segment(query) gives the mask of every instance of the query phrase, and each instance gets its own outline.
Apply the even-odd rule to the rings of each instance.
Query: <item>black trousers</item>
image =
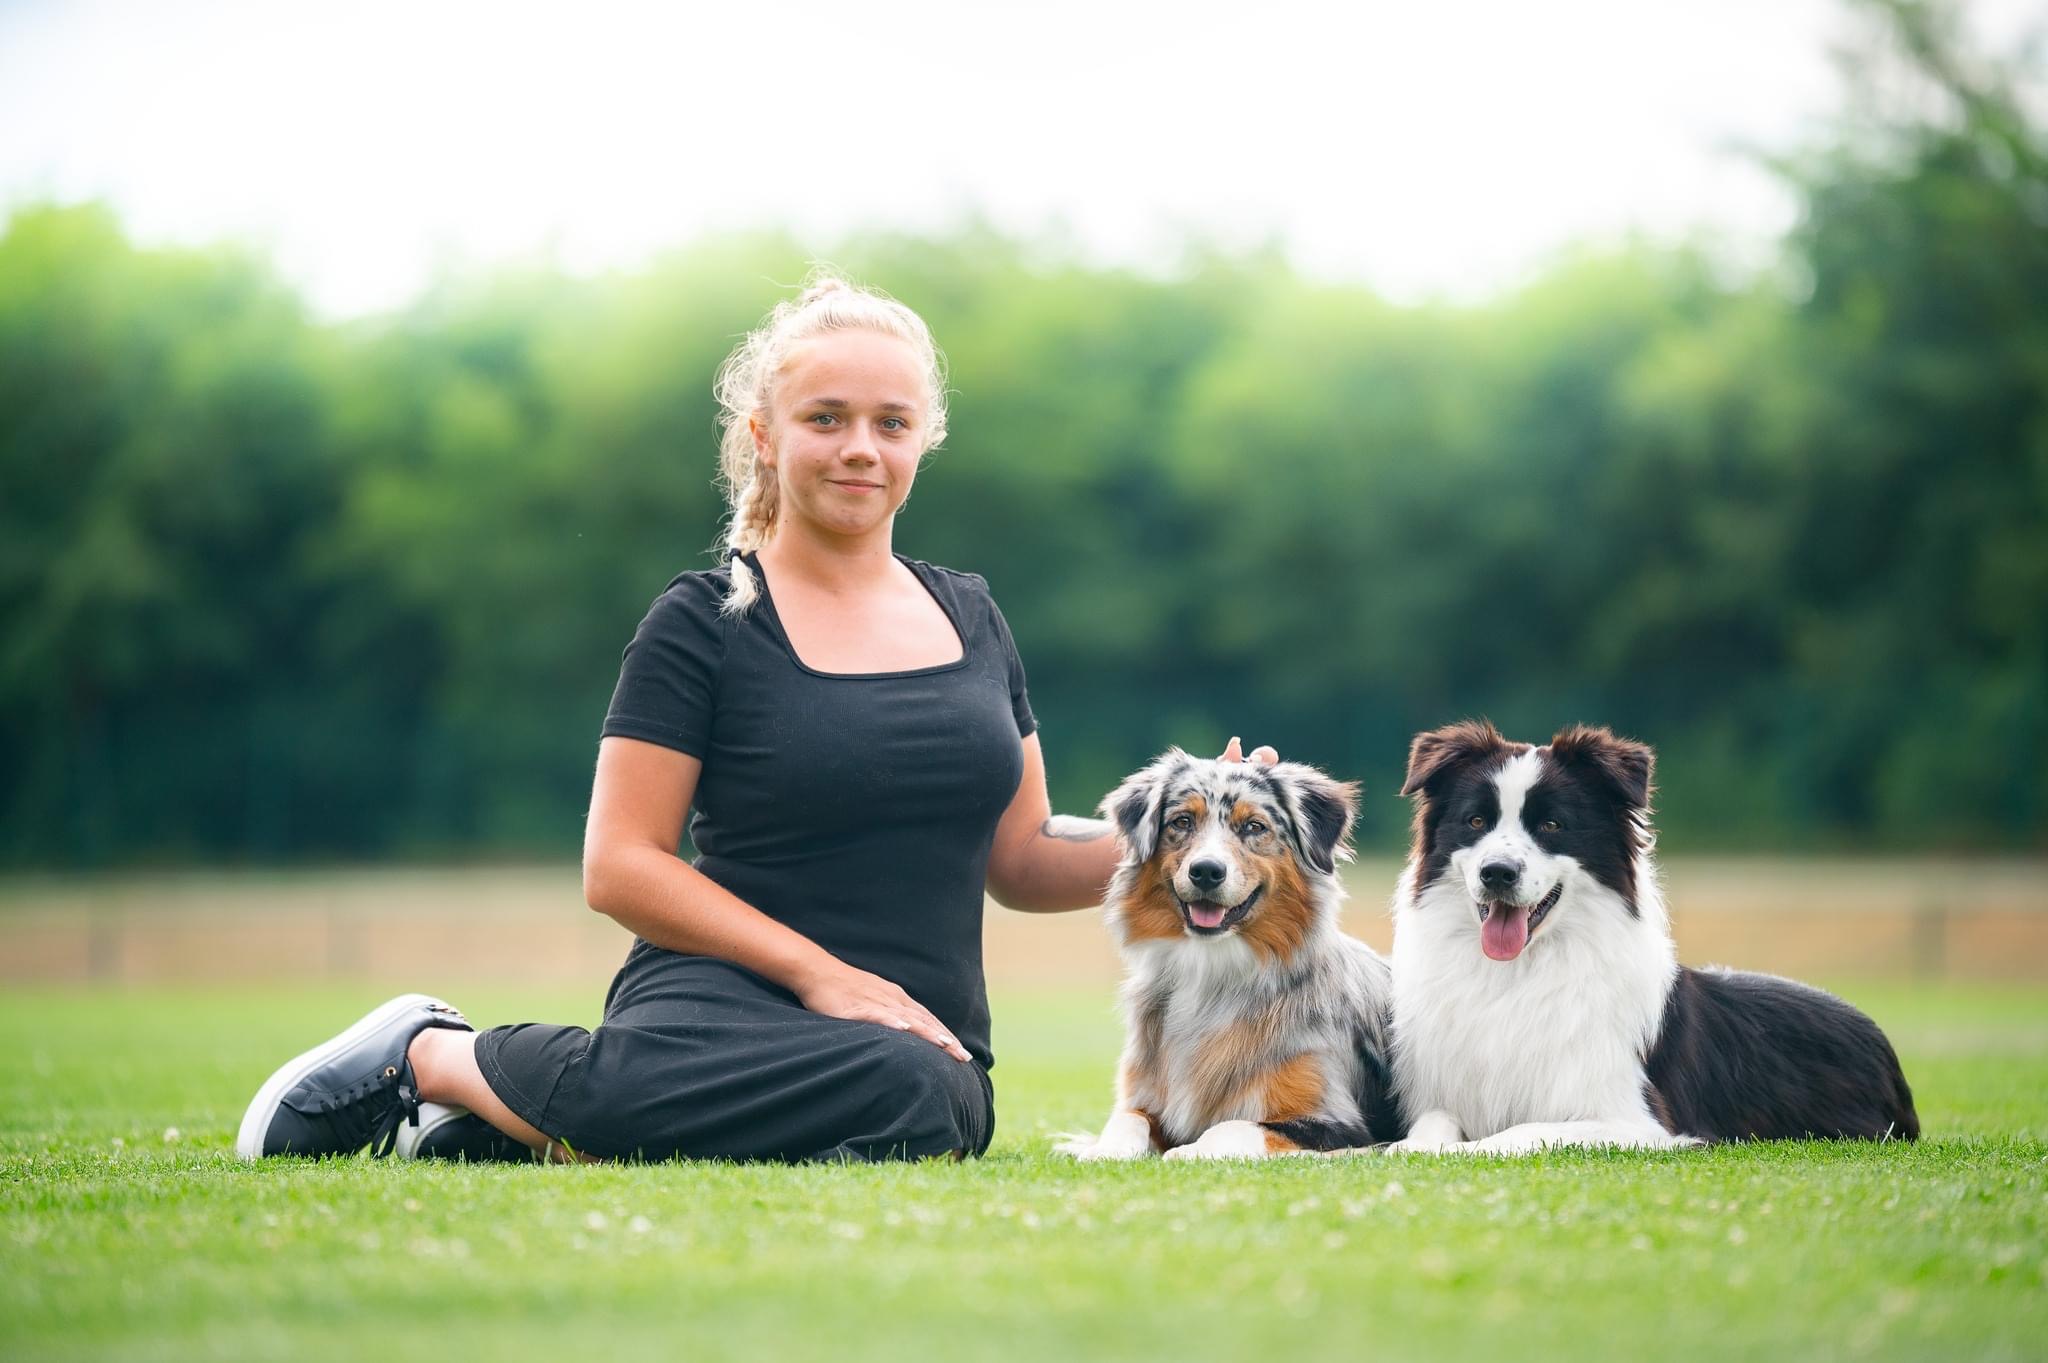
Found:
[[[730,962],[663,951],[638,942],[608,994],[604,1019],[596,1030],[535,1022],[497,1027],[479,1033],[474,1053],[485,1080],[514,1113],[545,1134],[581,1152],[609,1158],[716,1158],[753,1161],[878,1160],[985,1151],[994,1132],[993,1090],[981,1063],[955,1059],[927,1040],[882,1026],[812,1014],[789,992]]]

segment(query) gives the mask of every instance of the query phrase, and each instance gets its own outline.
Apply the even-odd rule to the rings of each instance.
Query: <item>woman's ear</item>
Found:
[[[756,450],[757,458],[763,466],[770,469],[774,468],[774,453],[771,432],[762,412],[757,411],[749,415],[748,422],[749,432]]]

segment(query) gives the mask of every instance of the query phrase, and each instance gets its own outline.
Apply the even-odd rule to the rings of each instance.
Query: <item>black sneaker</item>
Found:
[[[265,1082],[245,1113],[237,1135],[236,1152],[249,1161],[273,1154],[326,1155],[352,1153],[367,1144],[380,1157],[393,1150],[401,1121],[417,1121],[420,1104],[406,1052],[413,1038],[429,1027],[472,1030],[461,1012],[441,1000],[413,993],[386,1002],[339,1035],[286,1063]]]
[[[427,1102],[419,1104],[416,1122],[399,1126],[394,1153],[397,1157],[482,1162],[529,1162],[539,1157],[534,1152],[463,1107]]]

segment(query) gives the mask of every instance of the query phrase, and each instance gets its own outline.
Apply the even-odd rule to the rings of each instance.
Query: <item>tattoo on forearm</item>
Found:
[[[1040,829],[1044,836],[1077,843],[1097,841],[1110,836],[1113,830],[1111,824],[1105,820],[1063,815],[1055,815],[1048,818]]]

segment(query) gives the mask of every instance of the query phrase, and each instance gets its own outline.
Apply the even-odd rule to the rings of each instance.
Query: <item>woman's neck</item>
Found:
[[[874,589],[890,579],[895,569],[890,537],[887,532],[855,542],[828,542],[784,525],[756,555],[776,579],[786,584],[794,580],[835,595],[851,595]]]

